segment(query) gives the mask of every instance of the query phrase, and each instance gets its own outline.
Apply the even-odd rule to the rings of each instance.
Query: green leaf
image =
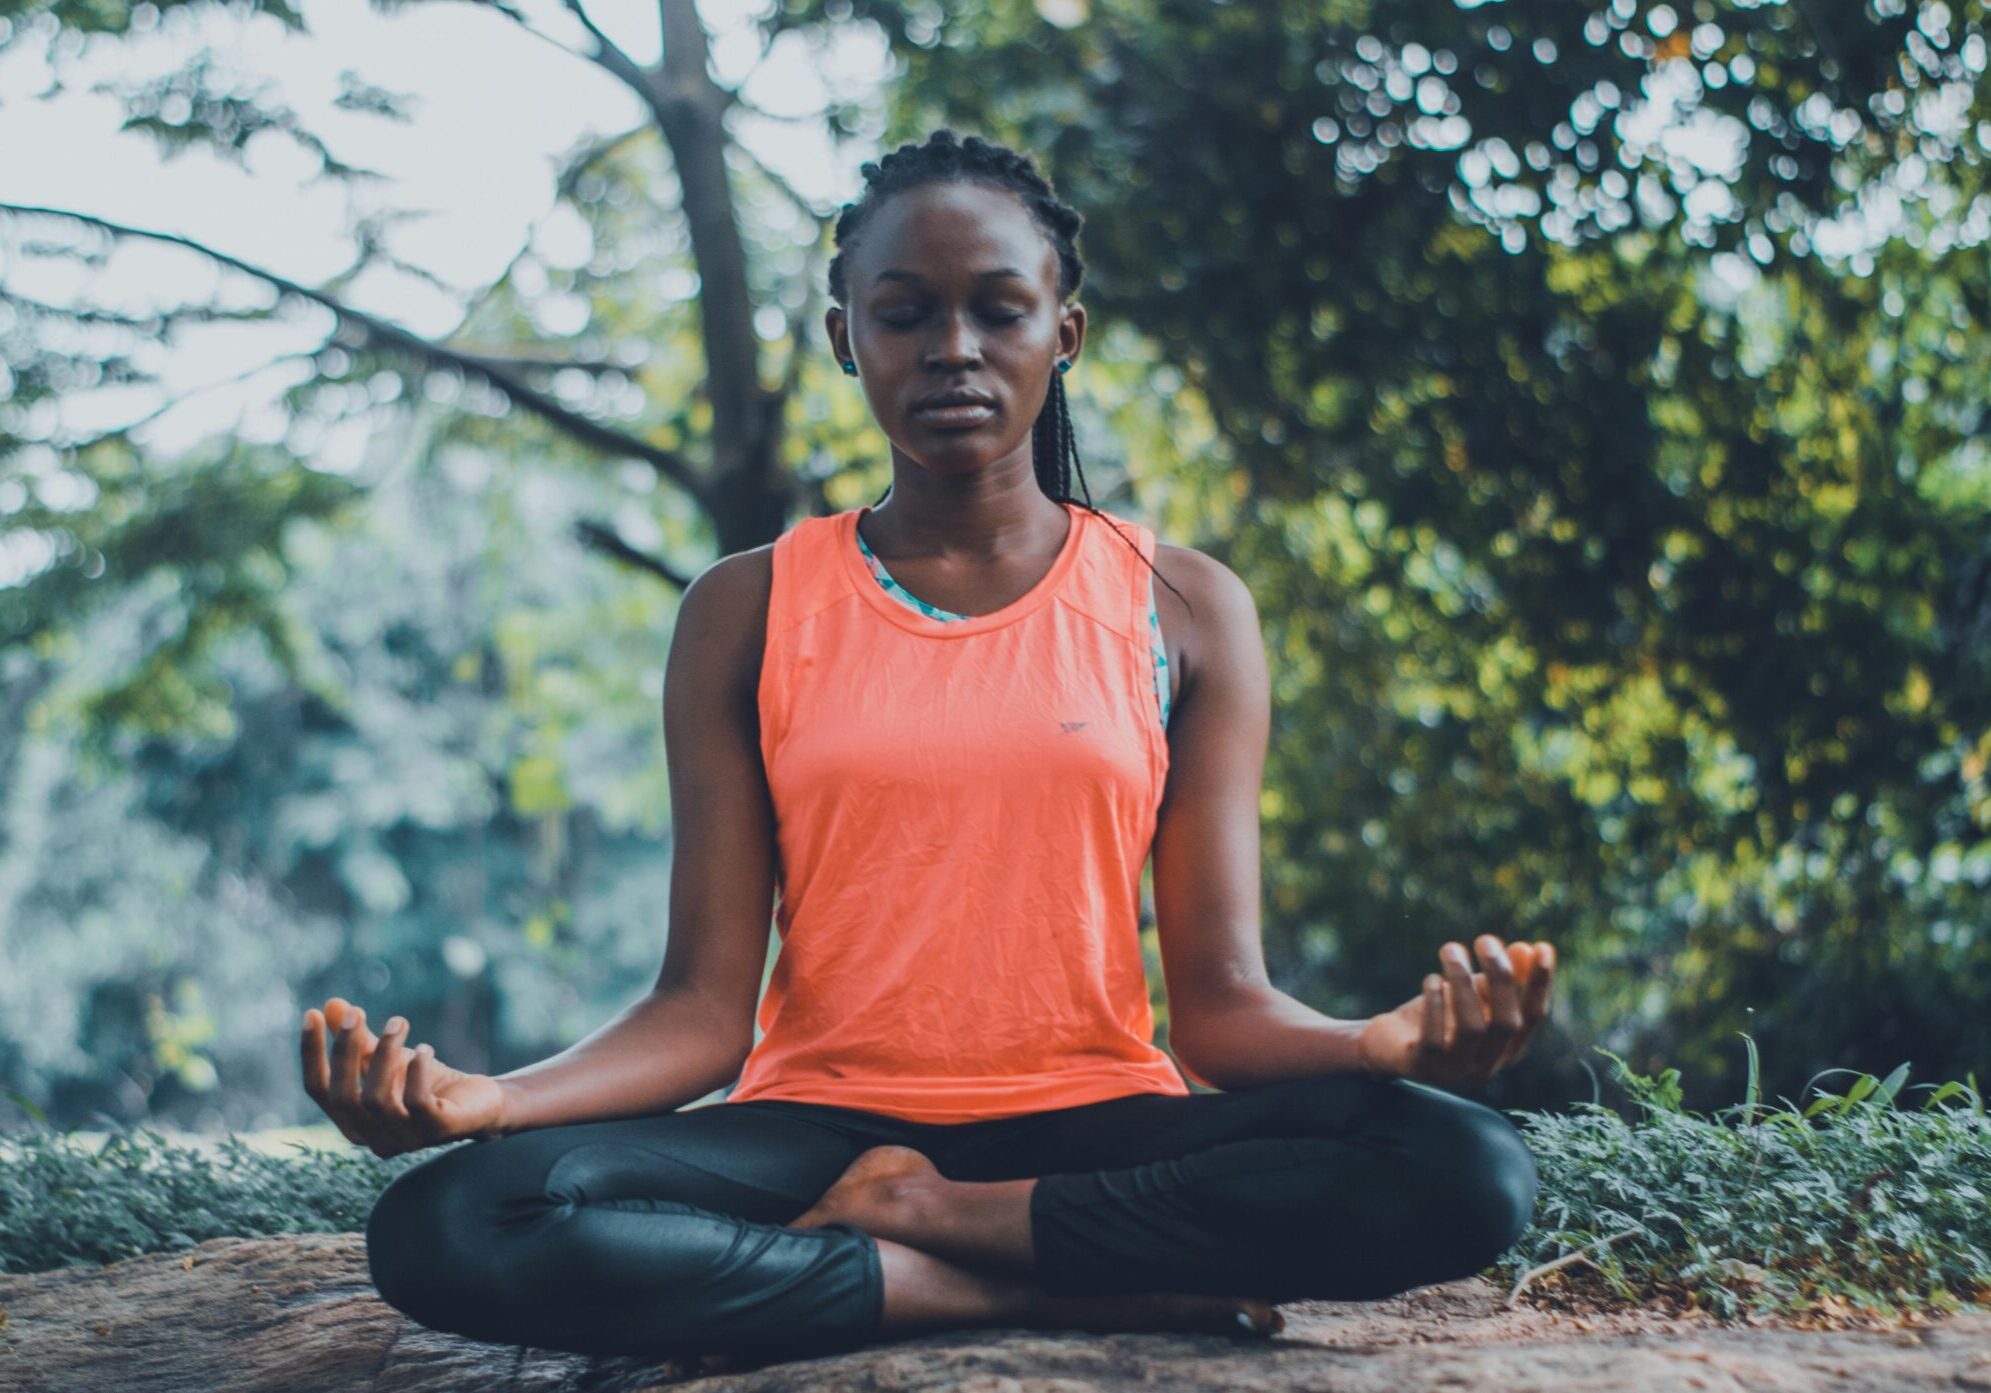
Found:
[[[45,1127],[49,1125],[45,1114],[40,1107],[21,1092],[12,1089],[0,1090],[39,1123]]]
[[[1755,1109],[1759,1098],[1760,1076],[1758,1050],[1752,1036],[1744,1032],[1743,1036],[1747,1050],[1748,1068],[1744,1106],[1744,1121],[1746,1126],[1753,1121]]]

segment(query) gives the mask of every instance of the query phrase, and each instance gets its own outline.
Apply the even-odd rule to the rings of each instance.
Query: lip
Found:
[[[959,430],[972,429],[993,419],[996,413],[994,404],[978,401],[915,408],[911,413],[914,419],[932,428],[944,430]]]
[[[945,405],[970,404],[995,405],[995,398],[983,390],[962,384],[952,388],[936,390],[914,402],[912,409],[917,412]]]

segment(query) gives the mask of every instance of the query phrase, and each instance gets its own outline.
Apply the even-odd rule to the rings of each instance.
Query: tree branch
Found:
[[[604,33],[585,12],[579,0],[565,0],[565,6],[586,29],[597,45],[597,51],[589,58],[621,80],[654,105],[656,94],[652,87],[652,74],[633,59]]]
[[[834,214],[824,214],[813,206],[789,181],[770,166],[754,151],[742,144],[739,148],[753,163],[760,173],[794,204],[798,210],[821,226],[834,221]]]
[[[631,566],[659,577],[682,590],[690,585],[692,578],[679,572],[663,561],[630,545],[607,523],[584,519],[575,523],[574,530],[577,537],[584,545]]]
[[[709,506],[709,484],[682,456],[577,413],[522,380],[511,368],[439,345],[344,304],[319,291],[178,234],[135,228],[71,210],[0,203],[0,212],[65,218],[119,235],[151,239],[185,247],[329,310],[342,322],[358,328],[376,345],[396,349],[432,367],[452,369],[484,382],[588,446],[611,456],[640,458],[704,506]]]
[[[503,0],[473,0],[473,2],[492,10],[511,20],[529,35],[549,45],[568,57],[584,62],[594,62],[590,55],[568,47],[558,39],[537,28],[519,11]]]
[[[529,353],[511,353],[500,350],[474,350],[465,348],[455,350],[467,361],[496,366],[538,371],[552,371],[572,369],[595,375],[628,370],[626,365],[603,359],[571,359],[541,356]]]

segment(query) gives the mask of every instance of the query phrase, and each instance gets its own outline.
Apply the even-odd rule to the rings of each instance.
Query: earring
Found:
[[[857,375],[857,368],[854,361],[844,360],[842,363],[842,368],[845,374],[853,376]]]
[[[1068,359],[1058,359],[1056,363],[1056,370],[1061,374],[1068,372],[1071,366],[1071,361]]]

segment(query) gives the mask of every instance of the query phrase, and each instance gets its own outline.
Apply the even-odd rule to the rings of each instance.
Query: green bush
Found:
[[[214,1154],[174,1143],[149,1127],[115,1132],[99,1148],[45,1126],[3,1137],[10,1154],[0,1156],[0,1272],[25,1273],[192,1248],[208,1238],[361,1230],[374,1199],[396,1173],[438,1153],[434,1149],[383,1160],[360,1148],[326,1151],[291,1143],[302,1155],[264,1155],[233,1134],[221,1140]]]
[[[1602,1048],[1642,1115],[1632,1123],[1593,1100],[1567,1113],[1513,1113],[1537,1158],[1542,1185],[1533,1225],[1493,1270],[1522,1290],[1545,1270],[1587,1269],[1612,1296],[1629,1303],[1668,1297],[1725,1318],[1811,1311],[1896,1318],[1909,1311],[1946,1312],[1991,1297],[1991,1125],[1975,1075],[1937,1086],[1918,1111],[1893,1106],[1910,1072],[1905,1062],[1883,1080],[1861,1073],[1843,1095],[1824,1091],[1807,1105],[1769,1109],[1759,1102],[1756,1042],[1745,1035],[1749,1056],[1747,1097],[1711,1116],[1682,1110],[1678,1069],[1643,1077]]]

